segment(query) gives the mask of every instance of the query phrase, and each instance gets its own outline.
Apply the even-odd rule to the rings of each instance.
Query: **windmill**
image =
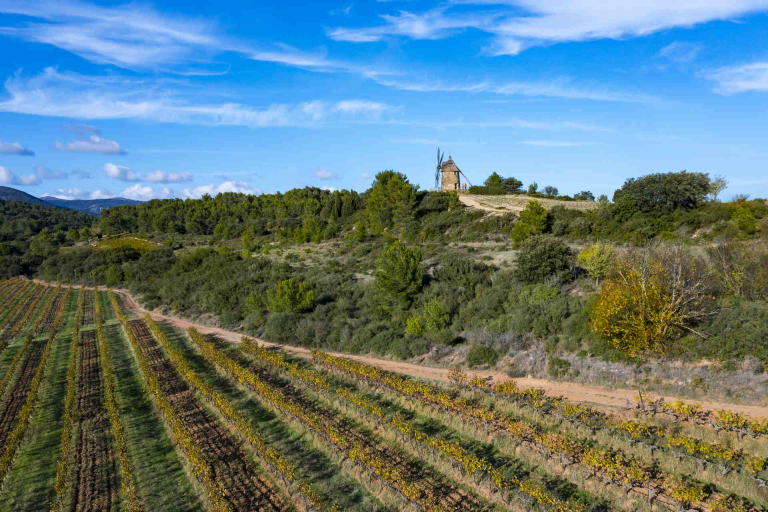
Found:
[[[438,147],[436,175],[435,176],[435,189],[442,191],[456,190],[457,191],[461,190],[461,176],[462,176],[471,187],[471,183],[464,174],[458,167],[452,159],[450,155],[448,160],[443,162],[444,153],[441,153]]]
[[[441,186],[441,181],[440,183],[441,176],[443,156],[444,156],[444,152],[441,154],[439,146],[437,149],[437,164],[435,178],[435,190],[440,190]]]

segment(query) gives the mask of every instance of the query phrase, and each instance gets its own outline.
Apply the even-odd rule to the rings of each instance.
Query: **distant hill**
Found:
[[[47,206],[54,206],[54,205],[42,199],[37,198],[27,193],[10,187],[0,186],[0,200],[11,201],[18,200],[26,203]]]
[[[61,208],[65,208],[89,214],[95,216],[99,216],[100,212],[104,209],[122,205],[135,205],[142,202],[121,197],[105,199],[81,200],[69,200],[61,199],[50,196],[43,196],[41,199],[50,204]]]

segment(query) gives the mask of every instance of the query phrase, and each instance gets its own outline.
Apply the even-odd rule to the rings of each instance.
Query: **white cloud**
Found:
[[[29,2],[25,0],[7,0],[0,3],[0,12],[26,16],[42,22],[29,22],[21,27],[0,29],[0,32],[30,41],[52,45],[99,64],[109,64],[135,70],[148,69],[175,70],[181,73],[192,73],[196,71],[192,64],[202,61],[208,61],[213,53],[221,50],[224,42],[217,37],[218,30],[212,23],[199,19],[184,19],[165,16],[148,7],[133,3],[115,7],[101,7],[73,0],[57,2]]]
[[[188,91],[173,89],[175,82],[151,81],[114,75],[100,76],[87,76],[74,73],[59,72],[56,68],[46,68],[41,74],[28,78],[22,76],[18,73],[6,80],[5,85],[8,99],[0,102],[0,111],[37,115],[86,119],[130,119],[212,126],[242,126],[255,127],[296,126],[315,126],[323,122],[331,121],[344,114],[321,100],[290,104],[274,104],[264,107],[257,107],[234,103],[218,103],[200,104],[187,101]],[[380,115],[376,112],[368,113],[373,116]]]
[[[756,62],[750,64],[730,66],[726,66],[704,74],[705,78],[716,82],[715,91],[720,94],[725,95],[730,95],[750,91],[768,92],[768,62]]]
[[[34,174],[26,175],[18,177],[11,171],[4,166],[0,166],[0,185],[15,185],[28,186],[37,185],[41,183],[40,179]]]
[[[111,163],[108,163],[103,166],[105,176],[122,181],[134,182],[138,181],[156,183],[174,183],[192,181],[192,176],[190,172],[174,173],[170,173],[160,170],[151,171],[141,176],[129,168]]]
[[[475,83],[446,85],[440,82],[404,82],[387,79],[376,79],[377,83],[389,87],[401,90],[420,92],[448,92],[489,93],[507,96],[513,95],[531,97],[551,97],[567,99],[583,99],[599,101],[611,101],[637,103],[660,103],[660,100],[648,95],[614,91],[604,88],[585,88],[577,85],[569,78],[562,77],[548,82],[510,82],[502,84],[497,84],[487,81]]]
[[[130,199],[142,201],[148,201],[152,199],[165,199],[173,197],[173,191],[167,187],[160,190],[155,190],[150,187],[139,184],[135,184],[121,192],[118,196]]]
[[[681,0],[671,4],[666,0],[627,0],[620,2],[606,2],[602,0],[573,0],[565,2],[554,0],[454,0],[453,4],[494,5],[495,9],[478,12],[443,7],[418,14],[402,11],[395,15],[382,15],[383,24],[360,28],[337,28],[326,31],[332,39],[362,43],[378,41],[390,36],[403,36],[415,39],[443,39],[468,29],[477,29],[493,35],[493,40],[486,51],[492,55],[513,55],[533,46],[566,42],[637,37],[676,27],[686,27],[717,20],[727,20],[768,9],[768,0]]]
[[[594,142],[577,142],[567,141],[545,140],[531,140],[529,141],[521,141],[520,144],[528,145],[532,146],[549,147],[574,147],[590,145],[594,144]]]
[[[64,172],[60,170],[53,169],[43,166],[37,166],[33,169],[35,169],[36,176],[41,179],[51,180],[66,179],[69,177],[68,173]]]
[[[192,176],[190,172],[176,173],[169,173],[159,170],[158,170],[147,173],[142,179],[142,181],[158,183],[173,183],[190,181],[192,180]]]
[[[62,123],[62,129],[69,132],[81,137],[85,136],[87,134],[91,134],[101,136],[102,132],[97,128],[91,125],[75,123]]]
[[[333,180],[339,178],[338,174],[331,172],[323,168],[321,168],[314,171],[313,174],[314,177],[324,180]]]
[[[38,177],[38,176],[34,174],[29,174],[31,175],[27,175],[21,176],[18,180],[18,184],[25,186],[32,186],[40,184],[42,181]]]
[[[380,114],[392,108],[386,104],[377,102],[360,100],[346,100],[337,102],[333,111],[353,114],[364,113],[373,113]]]
[[[4,166],[0,166],[0,185],[12,185],[17,183],[17,176]]]
[[[320,190],[330,191],[328,192],[333,192],[339,190],[335,187],[329,186],[324,186],[320,188],[322,189]]]
[[[121,148],[119,143],[102,138],[96,135],[93,135],[86,139],[80,139],[65,143],[55,142],[55,149],[62,151],[66,151],[80,153],[93,153],[104,154],[125,155],[126,151]]]
[[[72,174],[76,176],[81,179],[91,179],[95,177],[92,173],[84,171],[80,169],[76,169],[72,171]]]
[[[659,56],[679,64],[687,64],[692,62],[696,59],[703,48],[703,44],[687,42],[675,41],[662,48],[659,52]]]
[[[386,24],[373,27],[366,27],[357,29],[339,28],[327,30],[327,35],[333,40],[361,43],[380,41],[388,36],[397,35],[409,37],[417,40],[422,39],[431,40],[447,38],[469,28],[490,30],[497,15],[482,13],[463,13],[458,15],[446,14],[447,7],[440,7],[421,14],[416,14],[405,11],[399,11],[397,15],[380,15]]]
[[[129,168],[124,166],[117,165],[112,163],[106,163],[103,167],[104,172],[105,176],[122,181],[139,181],[136,173]]]
[[[244,182],[227,181],[217,186],[211,184],[200,186],[193,188],[182,189],[180,196],[187,198],[199,198],[206,194],[211,196],[215,196],[220,193],[231,192],[256,195],[261,193],[261,191],[257,189],[252,189]]]
[[[89,191],[78,188],[62,188],[53,193],[49,193],[45,195],[67,200],[90,199],[105,199],[115,197],[109,190],[103,189]]]
[[[0,139],[0,154],[14,155],[25,156],[33,156],[36,154],[27,148],[16,142],[5,142]]]
[[[371,176],[367,173],[362,173],[361,176],[363,179],[369,179],[370,177]]]

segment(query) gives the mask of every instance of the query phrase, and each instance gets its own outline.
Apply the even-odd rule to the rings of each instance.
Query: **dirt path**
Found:
[[[484,195],[472,195],[465,193],[461,193],[458,198],[464,205],[489,212],[496,215],[500,215],[511,212],[518,213],[524,209],[530,200],[535,199],[525,194],[492,196]],[[547,211],[555,206],[563,206],[569,209],[584,210],[590,210],[597,207],[597,203],[593,201],[565,201],[547,198],[535,198]]]
[[[586,402],[609,409],[623,408],[628,400],[633,401],[637,393],[634,389],[609,389],[575,383],[561,382],[530,378],[518,378],[512,379],[503,373],[494,371],[477,371],[472,373],[484,378],[492,378],[494,383],[514,380],[523,388],[529,387],[542,388],[548,395],[558,396],[577,402]],[[395,361],[362,356],[330,352],[334,355],[346,357],[390,371],[410,376],[448,382],[448,369],[428,367],[401,361]],[[241,341],[242,334],[219,328],[206,326],[172,316],[149,312],[154,319],[165,321],[177,327],[185,330],[192,327],[205,334],[214,334],[222,339],[237,343]],[[685,399],[687,403],[700,404],[703,409],[712,410],[725,409],[755,418],[768,418],[768,407],[743,405],[720,402],[690,400]],[[138,304],[126,289],[114,289],[122,298],[124,306],[138,315],[148,312]],[[259,342],[269,346],[279,347],[286,352],[304,358],[311,358],[309,349],[272,343],[256,338]],[[680,397],[664,396],[666,401],[677,401]],[[656,397],[661,395],[651,394]]]

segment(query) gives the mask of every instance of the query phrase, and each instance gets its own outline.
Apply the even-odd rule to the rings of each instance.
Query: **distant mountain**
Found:
[[[54,205],[50,203],[19,190],[10,187],[0,186],[0,200],[11,201],[15,200],[24,202],[26,203],[35,204],[53,207]]]
[[[57,207],[69,209],[89,214],[95,216],[99,216],[100,212],[104,209],[122,205],[135,205],[142,202],[121,197],[115,198],[87,200],[69,200],[61,199],[50,196],[43,196],[41,199],[48,203]]]

